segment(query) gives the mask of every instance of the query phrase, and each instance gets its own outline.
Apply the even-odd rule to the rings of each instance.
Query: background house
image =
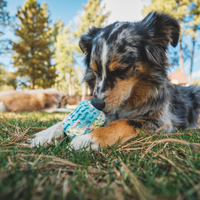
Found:
[[[171,83],[176,84],[182,85],[184,86],[188,86],[189,82],[187,78],[187,75],[185,73],[181,72],[176,72],[172,73],[169,73],[168,76],[170,80]]]

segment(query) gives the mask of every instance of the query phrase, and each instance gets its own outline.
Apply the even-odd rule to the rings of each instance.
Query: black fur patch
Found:
[[[89,84],[93,93],[95,85],[96,77],[90,65],[91,59],[96,61],[98,70],[97,75],[97,79],[102,81],[97,81],[97,91],[99,98],[106,98],[106,92],[115,88],[116,79],[128,79],[134,76],[136,81],[133,83],[131,93],[127,88],[123,88],[123,93],[127,90],[126,95],[119,104],[111,110],[104,110],[107,117],[106,125],[118,119],[128,119],[128,125],[141,128],[145,125],[146,128],[152,128],[156,130],[160,126],[172,124],[178,124],[174,128],[196,127],[199,113],[200,103],[200,88],[196,86],[185,87],[172,85],[169,81],[167,74],[168,65],[167,50],[168,44],[171,44],[174,48],[177,44],[179,39],[180,27],[176,20],[169,16],[163,13],[151,12],[141,21],[136,23],[128,22],[116,22],[102,29],[94,27],[81,37],[80,42],[80,46],[85,55],[85,62],[87,66],[86,74],[84,80]],[[112,72],[109,71],[109,65],[117,59],[118,65],[123,67],[118,67]],[[171,129],[167,127],[166,132],[170,132],[175,130],[172,125]],[[142,99],[139,97],[140,92],[145,100],[142,104]],[[137,65],[146,64],[140,69]],[[141,83],[141,88],[139,84],[135,88],[136,83]],[[136,100],[137,106],[133,105]]]
[[[133,128],[137,128],[141,129],[142,128],[144,124],[138,120],[139,121],[135,120],[129,120],[127,121],[128,125],[135,127]]]

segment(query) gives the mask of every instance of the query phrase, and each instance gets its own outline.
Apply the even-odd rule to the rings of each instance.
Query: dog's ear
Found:
[[[154,62],[159,65],[162,65],[166,58],[166,53],[168,45],[169,44],[170,44],[174,47],[178,44],[180,31],[180,27],[177,21],[173,18],[166,14],[154,12],[150,12],[141,22],[141,26],[145,32],[146,37],[147,36],[148,40],[147,44],[145,48],[147,55],[148,59]]]
[[[91,54],[92,44],[94,38],[101,29],[102,28],[92,27],[87,33],[82,35],[80,39],[79,44],[80,48],[85,55],[89,54],[90,52]]]
[[[95,87],[96,77],[92,69],[90,67],[86,69],[86,71],[83,81],[87,82],[88,86],[89,84],[90,91],[90,95],[93,95],[94,87]]]
[[[95,75],[90,67],[90,58],[92,47],[93,40],[98,33],[101,29],[102,28],[92,27],[87,33],[81,36],[79,43],[79,45],[82,51],[85,55],[85,63],[87,66],[86,72],[83,81],[87,82],[90,88],[91,94],[92,94],[94,89],[95,83],[95,79],[96,79]]]

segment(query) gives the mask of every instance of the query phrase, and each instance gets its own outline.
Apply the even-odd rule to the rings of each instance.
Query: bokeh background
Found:
[[[195,83],[200,84],[200,34],[200,0],[121,0],[45,0],[0,0],[0,91],[11,90],[22,90],[46,88],[54,88],[72,95],[87,93],[88,89],[81,82],[84,75],[85,67],[83,60],[83,55],[79,48],[78,43],[80,36],[92,26],[103,27],[116,21],[139,21],[146,16],[148,12],[155,10],[167,13],[176,18],[179,22],[181,26],[181,35],[179,43],[176,48],[169,47],[168,56],[172,67],[169,70],[169,76],[172,82],[177,84],[188,85]]]

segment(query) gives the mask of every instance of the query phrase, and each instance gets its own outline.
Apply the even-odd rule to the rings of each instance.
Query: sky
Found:
[[[101,0],[101,4],[105,6],[105,10],[111,13],[106,23],[108,24],[112,23],[116,21],[139,21],[143,18],[142,14],[142,10],[145,5],[149,5],[151,2],[151,0]],[[50,19],[52,20],[52,24],[56,22],[59,17],[64,23],[66,26],[69,22],[74,23],[77,21],[77,17],[76,17],[78,13],[82,13],[82,5],[87,3],[87,0],[37,0],[41,5],[44,1],[48,5],[50,13]],[[194,60],[194,68],[193,78],[200,78],[200,49],[198,49],[196,44]],[[8,4],[7,9],[10,13],[11,16],[14,16],[18,7],[22,6],[26,0],[7,0]],[[12,60],[10,55],[5,55],[7,56],[0,57],[0,62],[3,62],[8,69],[13,69]],[[189,74],[190,60],[188,59],[184,64],[184,69],[186,74]],[[7,33],[7,37],[11,37],[12,39],[17,40],[13,33],[10,31]],[[186,43],[190,44],[190,38],[186,39]],[[197,40],[200,41],[200,35]],[[172,68],[172,72],[173,70],[176,68]],[[196,43],[200,44],[200,42]]]

